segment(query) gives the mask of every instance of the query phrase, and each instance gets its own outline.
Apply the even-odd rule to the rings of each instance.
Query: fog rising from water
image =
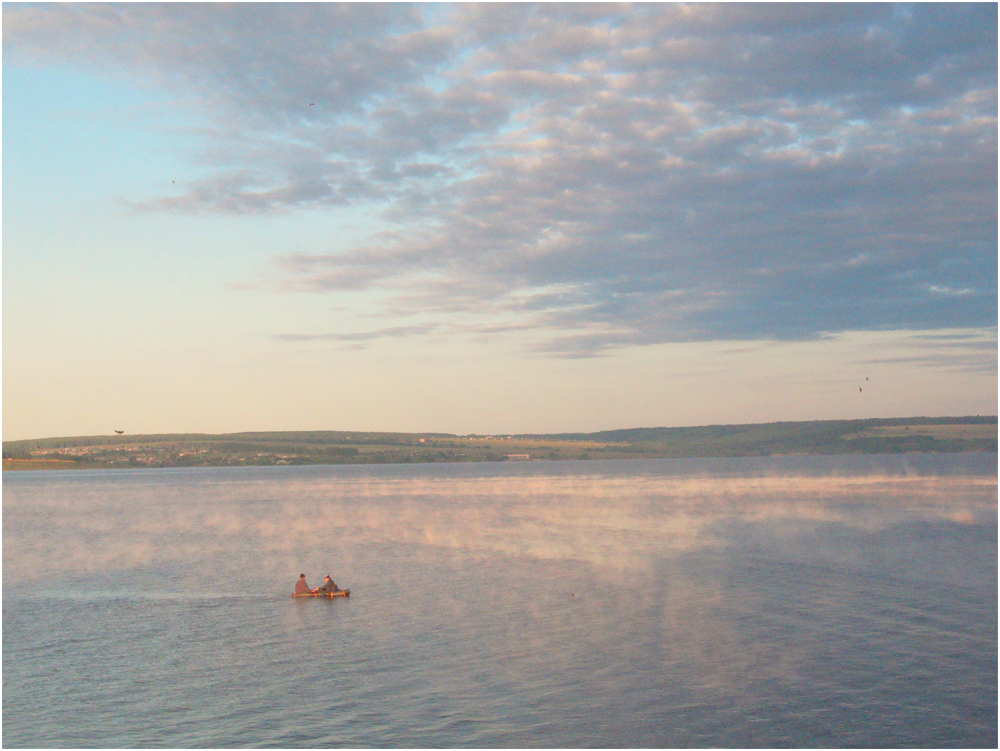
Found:
[[[272,587],[275,581],[290,581],[309,566],[313,577],[330,568],[350,572],[357,549],[373,545],[415,545],[427,555],[495,556],[502,555],[588,563],[603,576],[641,576],[658,557],[727,543],[734,525],[745,528],[742,539],[760,544],[777,539],[816,558],[824,551],[808,549],[812,529],[839,526],[862,538],[875,536],[901,522],[942,521],[957,524],[983,523],[996,514],[997,477],[881,474],[853,476],[766,475],[757,477],[560,475],[456,477],[440,476],[354,476],[251,473],[237,479],[206,475],[173,476],[169,472],[136,474],[133,481],[76,474],[46,486],[14,481],[4,487],[4,583],[17,585],[88,574],[182,564],[210,579],[217,574],[235,575],[234,551],[246,550],[253,567],[241,573],[255,587]],[[74,484],[74,493],[62,493],[63,481]]]

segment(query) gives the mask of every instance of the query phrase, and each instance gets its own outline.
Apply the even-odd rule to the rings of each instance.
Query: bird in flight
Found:
[[[124,433],[124,431],[122,430],[114,430],[115,433],[120,435]]]

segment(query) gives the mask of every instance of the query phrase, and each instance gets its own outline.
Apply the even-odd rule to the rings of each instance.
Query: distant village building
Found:
[[[530,460],[530,454],[505,454],[505,459],[510,460]]]

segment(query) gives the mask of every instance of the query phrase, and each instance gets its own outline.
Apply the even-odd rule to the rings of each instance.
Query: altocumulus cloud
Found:
[[[171,92],[207,122],[202,156],[210,176],[175,195],[133,197],[135,211],[258,213],[368,206],[380,212],[366,242],[277,258],[267,282],[282,289],[327,293],[366,291],[380,295],[387,315],[418,314],[442,324],[475,318],[485,330],[533,330],[541,335],[539,350],[566,356],[591,356],[619,346],[720,339],[805,339],[844,331],[986,329],[996,326],[997,7],[993,4],[498,5],[156,4],[7,6],[4,13],[4,53],[22,61],[67,60],[115,69]],[[357,337],[403,335],[411,329],[390,328]]]

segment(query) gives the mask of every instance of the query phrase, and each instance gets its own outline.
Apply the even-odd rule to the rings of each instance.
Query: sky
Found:
[[[997,4],[369,4],[3,3],[3,439],[102,434],[268,430],[432,431],[464,434],[583,432],[619,428],[858,418],[997,414]]]

